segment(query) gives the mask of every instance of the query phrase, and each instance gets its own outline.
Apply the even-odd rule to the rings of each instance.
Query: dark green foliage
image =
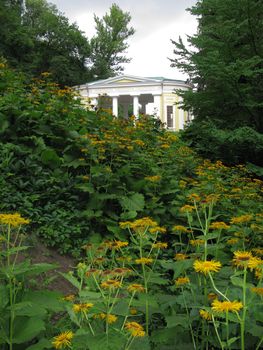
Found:
[[[38,76],[41,72],[50,71],[53,75],[53,79],[63,85],[74,85],[86,82],[88,77],[88,70],[86,66],[86,61],[89,56],[89,44],[87,39],[79,29],[76,24],[70,24],[68,19],[60,13],[54,5],[49,4],[44,0],[33,1],[29,0],[26,3],[26,9],[24,9],[18,4],[8,1],[1,0],[0,5],[0,22],[4,24],[1,28],[0,41],[0,55],[4,56],[9,61],[11,65],[33,76]]]
[[[52,72],[52,79],[62,85],[74,86],[85,83],[90,80],[105,78],[118,74],[123,70],[122,64],[131,61],[123,55],[128,47],[127,40],[134,33],[134,29],[128,26],[131,19],[129,13],[123,12],[115,3],[111,6],[110,11],[101,19],[95,15],[96,29],[96,34],[90,41],[78,27],[75,23],[71,24],[68,19],[55,6],[43,0],[27,0],[25,8],[18,2],[7,0],[0,0],[0,21],[1,25],[0,42],[0,55],[6,58],[10,65],[32,76],[38,76],[43,72]]]
[[[175,194],[179,205],[183,202],[180,196],[179,179],[180,175],[186,177],[192,174],[196,163],[190,150],[177,140],[175,135],[166,132],[154,118],[140,118],[135,128],[133,119],[127,120],[116,119],[108,111],[88,112],[69,89],[60,89],[43,76],[40,81],[27,82],[24,77],[6,68],[1,63],[0,106],[1,124],[0,161],[1,177],[0,212],[18,211],[31,220],[33,230],[40,235],[50,245],[59,247],[60,251],[80,254],[79,247],[88,240],[91,235],[105,236],[114,234],[117,238],[120,233],[118,221],[132,219],[137,216],[152,215],[159,221],[165,221],[166,225],[173,224]],[[148,176],[160,176],[156,182],[147,181]]]
[[[263,157],[263,135],[254,129],[247,126],[238,127],[233,130],[230,130],[222,128],[218,128],[214,122],[207,118],[207,120],[198,121],[194,121],[191,126],[186,129],[183,138],[188,141],[190,141],[190,145],[195,147],[195,148],[203,157],[213,159],[211,160],[223,159],[226,164],[239,164],[249,162],[256,164],[261,164]],[[256,169],[250,169],[256,173],[257,173]]]
[[[172,41],[175,45],[175,57],[172,61],[172,66],[176,66],[189,75],[190,81],[194,87],[193,91],[182,92],[185,108],[192,111],[196,119],[194,123],[190,128],[188,135],[195,135],[200,132],[198,139],[198,147],[205,149],[208,143],[211,149],[211,157],[218,158],[235,163],[249,160],[262,165],[261,146],[255,147],[250,143],[248,154],[244,153],[244,145],[258,133],[263,134],[263,120],[262,116],[263,108],[262,100],[263,88],[263,41],[261,33],[263,29],[263,7],[262,2],[255,0],[242,0],[238,2],[229,1],[204,0],[199,2],[189,10],[193,15],[198,16],[198,34],[188,38],[190,49],[186,47],[180,38],[178,42]],[[235,150],[226,147],[232,144],[235,138]],[[211,119],[213,123],[213,129],[208,127]],[[197,144],[192,137],[192,143]],[[230,135],[232,130],[235,135]],[[257,138],[263,138],[259,134]]]
[[[91,52],[91,57],[90,59],[92,64],[91,73],[95,78],[104,79],[116,75],[124,70],[121,64],[130,62],[130,59],[123,55],[128,47],[127,40],[130,36],[134,34],[134,28],[128,26],[131,20],[131,15],[127,12],[123,12],[117,4],[113,4],[110,9],[109,13],[106,13],[101,20],[97,15],[94,16],[97,34],[90,40]]]

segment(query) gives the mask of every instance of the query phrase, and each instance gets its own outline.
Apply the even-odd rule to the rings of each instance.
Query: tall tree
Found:
[[[3,26],[1,24],[0,41],[0,54],[6,58],[12,66],[17,68],[32,75],[37,75],[44,71],[48,71],[52,73],[53,79],[62,85],[73,85],[86,82],[88,75],[87,60],[90,54],[89,43],[87,39],[79,29],[76,24],[70,24],[68,19],[58,11],[54,5],[49,4],[44,0],[26,0],[26,11],[21,1],[9,0],[0,0],[0,19]]]
[[[48,71],[52,73],[55,80],[64,85],[73,85],[86,82],[88,70],[86,65],[90,52],[88,40],[75,24],[70,24],[68,19],[58,11],[54,5],[48,3],[44,0],[27,0],[26,12],[23,17],[23,23],[29,29],[34,40],[34,53],[30,67],[33,73]]]
[[[90,40],[91,51],[91,55],[90,59],[92,76],[96,78],[107,78],[118,74],[123,71],[122,63],[128,63],[132,59],[125,57],[125,52],[129,46],[127,42],[128,38],[133,35],[135,31],[133,27],[129,26],[131,19],[130,14],[121,10],[119,6],[115,4],[113,4],[110,9],[101,19],[98,16],[94,15],[97,34]]]
[[[235,136],[243,145],[240,149],[240,154],[235,154],[235,161],[249,161],[243,153],[246,147],[244,141],[249,144],[252,139],[261,140],[256,148],[254,142],[249,145],[254,148],[247,155],[258,158],[263,151],[263,105],[262,101],[263,91],[263,4],[261,0],[240,0],[236,1],[228,0],[221,1],[215,0],[202,0],[189,10],[198,20],[198,31],[196,35],[188,37],[189,47],[184,44],[180,37],[178,42],[172,41],[175,46],[174,55],[171,65],[177,67],[189,75],[189,80],[194,86],[193,90],[181,93],[184,99],[184,108],[192,111],[195,117],[193,127],[187,132],[198,138],[199,145],[204,150],[208,140],[204,135],[209,133],[211,126],[219,132],[213,146],[217,152],[217,156],[224,156],[226,150],[222,143]],[[197,134],[198,130],[203,134],[203,141]],[[225,131],[225,138],[221,135]]]

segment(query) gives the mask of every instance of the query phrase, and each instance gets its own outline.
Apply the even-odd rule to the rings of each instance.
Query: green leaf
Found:
[[[76,278],[72,275],[68,273],[67,274],[65,273],[60,272],[60,274],[74,286],[79,290],[81,289],[81,285],[77,278]]]
[[[108,336],[108,338],[106,334],[99,334],[94,336],[88,333],[80,332],[76,333],[72,343],[74,349],[82,350],[87,348],[87,346],[89,350],[112,350],[123,349],[125,344],[127,340],[125,336],[121,333],[113,330],[114,329],[111,329]],[[80,334],[83,333],[85,334]]]
[[[43,290],[39,291],[29,291],[24,294],[23,300],[27,300],[33,304],[31,305],[36,305],[47,310],[53,311],[56,312],[63,311],[64,309],[64,304],[61,300],[62,295],[59,292],[47,290]]]
[[[44,338],[42,339],[36,344],[30,346],[25,350],[40,350],[49,349],[53,347],[51,341],[47,339]]]
[[[144,209],[145,203],[144,197],[143,194],[138,193],[134,193],[134,194],[128,197],[122,197],[122,200],[121,198],[120,203],[123,209],[129,211],[141,211]]]
[[[10,290],[6,287],[8,286],[2,285],[0,285],[0,309],[5,308],[7,304],[8,306],[9,301],[8,290]]]
[[[61,163],[61,161],[55,150],[51,149],[45,149],[41,154],[41,160],[45,165],[49,165],[53,168],[59,167]]]
[[[169,328],[174,327],[179,325],[185,328],[188,328],[189,326],[188,318],[187,315],[173,315],[171,316],[166,316],[165,319],[167,323],[167,327]]]
[[[14,326],[14,336],[15,334],[13,341],[14,344],[21,344],[25,342],[27,342],[31,340],[39,334],[40,332],[45,330],[45,324],[43,320],[37,317],[32,317],[28,318],[24,317],[18,317],[15,319]]]
[[[240,278],[235,276],[231,276],[230,278],[233,285],[236,286],[244,288],[243,287],[244,282],[243,279]],[[254,285],[250,283],[246,282],[246,288],[250,288],[254,287]]]

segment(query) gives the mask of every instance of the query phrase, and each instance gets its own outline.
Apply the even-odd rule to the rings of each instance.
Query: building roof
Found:
[[[124,74],[126,75],[116,76],[101,80],[98,80],[85,84],[88,88],[104,87],[113,86],[134,86],[147,85],[166,84],[173,85],[171,84],[182,86],[188,86],[188,85],[185,81],[172,79],[161,77],[142,77],[130,75]]]

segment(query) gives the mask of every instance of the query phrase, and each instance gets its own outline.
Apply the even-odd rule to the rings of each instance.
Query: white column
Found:
[[[184,113],[183,109],[179,108],[178,107],[179,117],[179,128],[180,130],[184,128]],[[180,98],[179,96],[179,102],[181,103],[183,101],[181,96]]]
[[[173,130],[176,130],[176,105],[173,105]]]
[[[162,118],[161,107],[161,95],[155,95],[153,96],[154,98],[154,109],[156,116]]]
[[[133,113],[135,117],[138,117],[139,115],[139,97],[137,96],[133,96]]]
[[[92,99],[91,103],[92,101],[91,105],[93,105],[93,110],[96,110],[98,106],[98,99],[99,98],[96,97],[92,98]]]
[[[118,117],[118,98],[117,96],[113,96],[112,99],[112,112],[114,116]]]

